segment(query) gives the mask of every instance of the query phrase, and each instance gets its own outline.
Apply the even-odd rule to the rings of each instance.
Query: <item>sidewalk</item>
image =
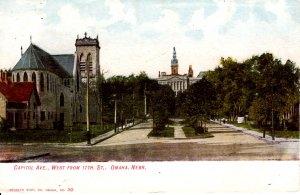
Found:
[[[91,145],[94,145],[99,143],[116,135],[124,131],[128,128],[130,128],[140,123],[141,121],[142,120],[138,120],[133,124],[134,123],[129,123],[123,126],[123,130],[122,131],[122,126],[118,127],[117,128],[115,133],[115,129],[114,129],[110,131],[100,135],[91,139]],[[83,142],[75,144],[76,145],[86,145],[86,142]]]
[[[183,138],[187,138],[186,137],[182,129],[182,126],[180,125],[176,125],[171,127],[174,127],[174,137],[175,139],[179,138],[179,139]]]
[[[217,121],[213,121],[212,119],[212,122],[217,123],[222,125],[236,130],[244,133],[258,138],[259,139],[264,140],[270,142],[299,142],[299,139],[285,138],[281,138],[275,137],[275,140],[272,140],[272,136],[266,134],[265,137],[266,138],[263,138],[263,134],[260,132],[255,131],[240,127],[237,127],[231,124],[226,124],[220,123]]]

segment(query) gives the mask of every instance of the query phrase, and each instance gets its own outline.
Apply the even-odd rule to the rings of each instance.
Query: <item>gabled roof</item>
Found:
[[[59,55],[52,55],[52,56],[66,71],[71,75],[73,75],[74,61],[74,55],[72,54],[61,54]]]
[[[13,70],[47,70],[54,73],[63,78],[71,77],[67,71],[63,68],[61,66],[51,55],[37,46],[33,44],[30,44],[30,45],[16,65],[14,66]]]
[[[40,100],[37,92],[35,83],[31,82],[11,83],[6,83],[0,82],[0,91],[6,98],[8,102],[21,103],[25,103],[30,101],[30,98],[33,92],[36,97],[36,102],[37,100],[38,105],[40,105]]]

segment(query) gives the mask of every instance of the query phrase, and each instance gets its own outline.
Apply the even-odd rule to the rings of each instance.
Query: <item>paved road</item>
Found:
[[[0,145],[1,159],[31,154],[49,153],[50,155],[34,159],[26,160],[26,162],[35,162],[39,161],[46,162],[75,162],[80,161],[84,162],[99,161],[178,161],[186,160],[190,161],[207,160],[299,160],[299,142],[269,142],[241,132],[231,128],[222,126],[218,124],[208,124],[209,131],[215,136],[213,138],[197,139],[152,138],[147,136],[151,130],[152,122],[148,121],[147,123],[142,123],[93,146],[87,146],[83,144],[72,145],[40,144],[14,145]]]

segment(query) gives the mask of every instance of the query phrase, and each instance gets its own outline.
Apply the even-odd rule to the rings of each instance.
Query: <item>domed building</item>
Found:
[[[166,72],[160,72],[159,70],[159,75],[157,79],[158,83],[162,85],[169,85],[175,93],[176,97],[178,94],[179,93],[185,91],[188,87],[190,85],[197,82],[200,78],[196,77],[193,77],[193,72],[192,65],[189,65],[188,74],[179,74],[178,70],[179,64],[178,66],[178,61],[176,53],[175,47],[173,47],[173,56],[171,60],[171,74],[166,74]]]

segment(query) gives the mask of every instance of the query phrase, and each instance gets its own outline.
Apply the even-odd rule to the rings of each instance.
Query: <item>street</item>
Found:
[[[175,132],[175,138],[162,138],[146,137],[151,130],[152,122],[150,121],[139,124],[112,137],[92,146],[88,146],[84,143],[68,144],[30,144],[18,145],[14,144],[6,145],[0,145],[1,157],[1,163],[12,159],[17,162],[84,162],[131,161],[191,161],[214,160],[222,160],[226,161],[239,160],[299,160],[299,142],[272,142],[260,139],[257,137],[245,134],[234,129],[217,124],[208,124],[208,131],[212,133],[214,137],[210,138],[184,138],[181,132]],[[31,155],[37,155],[37,158],[26,158]],[[175,129],[181,129],[177,124]]]

